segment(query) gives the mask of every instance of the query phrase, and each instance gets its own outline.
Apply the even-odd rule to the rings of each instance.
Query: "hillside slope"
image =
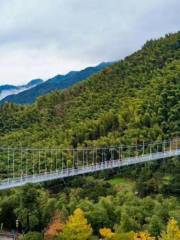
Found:
[[[39,96],[47,95],[46,94],[56,90],[63,89],[67,88],[82,80],[99,71],[110,65],[112,63],[102,63],[94,67],[89,67],[84,69],[80,71],[72,71],[65,75],[58,75],[33,88],[29,89],[26,90],[17,94],[10,95],[1,100],[0,103],[1,104],[8,102],[19,104],[29,104],[33,103]]]
[[[9,103],[0,106],[0,180],[9,178],[9,180],[21,176],[22,178],[37,173],[43,176],[43,172],[54,172],[56,168],[63,169],[75,166],[81,167],[86,161],[94,163],[94,155],[97,161],[107,161],[108,151],[86,151],[82,154],[78,151],[71,151],[70,148],[83,147],[89,149],[89,147],[114,146],[121,144],[141,143],[145,141],[158,141],[180,136],[180,32],[168,35],[161,39],[148,41],[142,49],[121,61],[106,68],[100,72],[66,90],[58,91],[39,98],[34,104],[28,106]],[[66,220],[64,229],[71,225],[82,228],[81,221],[92,225],[94,235],[91,239],[99,239],[99,229],[112,233],[110,229],[116,230],[112,236],[116,239],[133,239],[132,232],[147,231],[153,236],[160,237],[160,232],[165,231],[165,225],[169,219],[178,220],[171,227],[173,233],[180,231],[177,227],[180,221],[180,157],[175,158],[165,159],[144,163],[93,173],[94,178],[90,176],[77,176],[55,181],[39,184],[28,184],[24,187],[2,192],[0,196],[0,220],[6,229],[14,229],[17,218],[23,227],[32,231],[41,231],[48,228],[53,232],[57,233],[56,228],[61,229]],[[87,220],[80,221],[78,216],[78,224],[69,224],[67,217],[72,220],[74,209],[82,209]],[[120,181],[126,183],[126,187],[120,184],[113,187],[105,180],[117,174],[121,176]],[[137,153],[137,149],[128,149],[124,148],[123,155],[131,156]],[[24,236],[32,240],[40,236],[40,232],[31,232]],[[77,233],[76,229],[72,228],[64,239],[68,239],[72,232]],[[154,145],[156,150],[160,150],[161,146]],[[78,154],[79,163],[75,162]],[[13,148],[2,148],[2,146],[8,147],[12,146]],[[61,150],[67,147],[67,151]],[[29,147],[33,147],[33,151]]]
[[[17,145],[32,146],[55,146],[62,147],[86,145],[95,145],[99,146],[110,145],[117,145],[121,143],[129,144],[144,141],[153,141],[171,137],[180,134],[180,36],[180,31],[179,33],[167,35],[163,38],[156,40],[151,40],[146,43],[141,50],[103,70],[103,71],[94,75],[87,80],[81,82],[66,90],[56,92],[40,98],[34,105],[27,107],[20,107],[10,104],[6,104],[0,108],[0,128],[1,134],[0,141],[1,145],[14,145],[15,141]]]

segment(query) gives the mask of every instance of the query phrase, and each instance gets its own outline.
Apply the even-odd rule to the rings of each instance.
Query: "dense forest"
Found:
[[[20,106],[9,103],[0,106],[0,145],[6,147],[10,146],[25,147],[53,147],[62,148],[118,146],[122,144],[133,144],[152,141],[158,141],[180,137],[180,32],[173,34],[169,34],[157,40],[150,40],[138,51],[98,73],[66,90],[54,92],[39,98],[35,103],[29,106]],[[42,231],[46,239],[82,240],[91,239],[111,239],[115,240],[138,239],[154,239],[159,236],[163,240],[180,240],[180,232],[179,228],[180,220],[180,163],[178,157],[173,159],[160,161],[114,171],[107,171],[93,176],[77,177],[61,182],[48,183],[40,186],[26,186],[22,188],[0,193],[0,222],[3,223],[5,230],[15,228],[16,218],[20,221],[19,231],[29,232],[21,239],[42,239]],[[3,161],[0,166],[3,168]]]

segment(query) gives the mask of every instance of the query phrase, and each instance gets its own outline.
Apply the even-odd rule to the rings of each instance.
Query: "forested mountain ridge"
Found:
[[[36,147],[42,148],[51,147],[66,148],[72,147],[103,146],[138,143],[145,141],[158,141],[175,137],[180,135],[180,32],[167,35],[163,38],[148,41],[142,49],[98,73],[66,90],[54,92],[38,99],[35,103],[29,106],[21,106],[8,103],[0,106],[0,146]],[[179,226],[180,222],[180,164],[179,157],[122,168],[95,173],[94,176],[69,178],[64,181],[47,182],[42,186],[30,185],[0,193],[0,220],[8,230],[14,228],[17,218],[22,226],[30,231],[22,237],[23,240],[32,239],[43,240],[42,233],[47,240],[60,239],[68,240],[73,239],[88,239],[92,240],[105,239],[123,240],[146,239],[150,240],[159,239],[179,240],[180,232]],[[72,158],[71,154],[62,155],[63,163],[67,164]],[[4,159],[1,163],[2,174],[8,159],[4,153]],[[122,176],[113,179],[116,174]],[[33,156],[33,161],[39,162]],[[43,165],[44,154],[41,161]]]
[[[82,80],[99,71],[112,64],[112,63],[108,62],[104,62],[94,67],[88,67],[82,70],[78,71],[72,71],[67,74],[63,75],[58,75],[54,77],[49,79],[40,85],[33,87],[35,88],[28,89],[24,91],[17,94],[10,95],[1,100],[0,103],[1,104],[8,102],[19,104],[30,104],[34,102],[39,96],[43,96],[53,91],[54,91],[67,88]]]
[[[140,142],[143,140],[149,141],[161,139],[170,137],[179,133],[179,114],[180,84],[179,80],[180,76],[180,32],[174,34],[170,34],[157,40],[150,40],[144,45],[142,49],[105,69],[101,72],[94,75],[88,79],[70,88],[63,91],[58,91],[43,97],[40,97],[36,103],[29,107],[23,106],[19,107],[11,104],[6,104],[1,107],[0,125],[1,127],[1,136],[0,140],[6,145],[15,143],[27,146],[35,145],[39,146],[43,145],[52,146],[66,147],[71,145],[75,146],[85,144],[92,145],[103,145]]]

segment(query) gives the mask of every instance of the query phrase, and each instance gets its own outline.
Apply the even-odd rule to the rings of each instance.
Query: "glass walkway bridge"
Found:
[[[104,148],[100,148],[92,147],[94,148],[60,149],[44,149],[22,148],[0,148],[0,190],[8,189],[24,185],[28,183],[38,183],[57,179],[61,179],[73,176],[105,170],[141,163],[168,158],[180,156],[180,139],[178,138],[169,141],[146,143],[135,145],[124,145]]]

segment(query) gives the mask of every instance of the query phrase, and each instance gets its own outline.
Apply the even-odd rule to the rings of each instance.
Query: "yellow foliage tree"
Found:
[[[180,240],[180,229],[177,224],[177,221],[173,220],[175,219],[170,219],[172,220],[169,220],[166,231],[161,234],[160,240]]]
[[[134,237],[134,240],[155,240],[155,238],[150,236],[151,235],[147,232],[138,232],[140,233],[136,233]]]
[[[111,230],[110,228],[102,228],[99,230],[100,234],[103,238],[110,239],[114,234]]]
[[[58,239],[65,240],[87,240],[92,234],[92,230],[91,225],[88,224],[87,220],[84,215],[84,212],[80,209],[79,208],[74,211],[73,215],[70,216],[64,228],[62,233],[60,234],[60,238]]]

